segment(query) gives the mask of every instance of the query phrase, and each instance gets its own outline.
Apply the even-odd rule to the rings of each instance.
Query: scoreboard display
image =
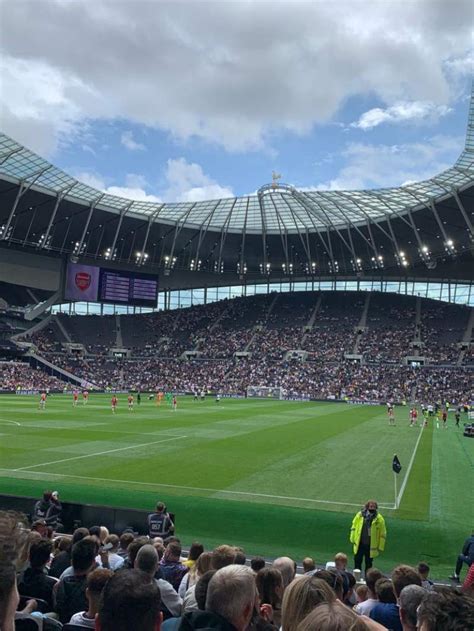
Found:
[[[79,264],[69,263],[66,276],[65,295],[65,300],[99,302],[150,307],[156,307],[158,294],[158,280],[156,276],[140,273],[114,270]]]

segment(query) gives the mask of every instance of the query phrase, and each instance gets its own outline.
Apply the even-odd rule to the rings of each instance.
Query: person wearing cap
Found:
[[[45,517],[46,523],[50,526],[56,531],[62,527],[61,519],[62,509],[62,505],[59,499],[59,495],[58,491],[53,491],[51,495],[51,502]]]

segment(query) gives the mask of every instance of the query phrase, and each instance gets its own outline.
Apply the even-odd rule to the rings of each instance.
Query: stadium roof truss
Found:
[[[4,134],[0,134],[0,194],[3,198],[0,220],[0,241],[55,252],[162,267],[169,273],[174,267],[197,271],[245,273],[249,270],[266,274],[277,267],[282,274],[325,272],[332,273],[352,271],[356,273],[395,265],[402,267],[421,260],[428,268],[441,256],[458,257],[460,249],[471,253],[474,240],[472,213],[474,202],[474,89],[473,82],[465,147],[457,161],[452,167],[429,179],[396,188],[344,191],[304,190],[276,182],[263,186],[255,195],[187,203],[160,203],[133,201],[99,191],[78,181]]]

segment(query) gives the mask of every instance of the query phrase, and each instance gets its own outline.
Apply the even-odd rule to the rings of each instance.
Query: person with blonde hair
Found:
[[[296,627],[296,631],[386,631],[386,628],[370,619],[363,616],[359,616],[350,609],[338,601],[331,603],[323,603],[319,605]]]
[[[297,579],[290,583],[284,593],[282,604],[282,614],[281,619],[282,627],[282,631],[296,631],[299,623],[318,605],[322,603],[331,603],[336,601],[336,596],[334,592],[324,580],[308,575]]]

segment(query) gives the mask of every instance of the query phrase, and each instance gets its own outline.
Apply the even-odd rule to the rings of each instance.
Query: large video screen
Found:
[[[99,302],[150,307],[156,307],[158,292],[158,281],[157,277],[141,273],[120,271],[73,263],[69,263],[66,276],[65,300]]]

